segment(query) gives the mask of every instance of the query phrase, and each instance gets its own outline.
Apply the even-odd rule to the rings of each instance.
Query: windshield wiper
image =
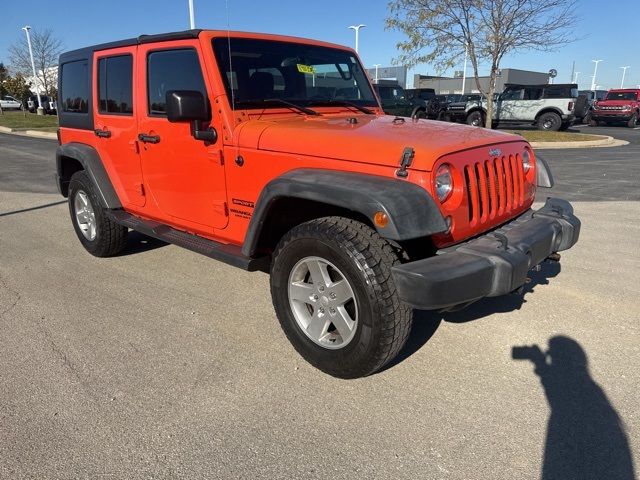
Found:
[[[311,102],[314,104],[329,104],[346,106],[354,108],[368,115],[376,113],[365,107],[361,106],[349,101],[332,99],[326,99],[321,99]]]
[[[316,111],[296,104],[282,99],[274,98],[270,98],[268,99],[260,99],[235,102],[237,107],[239,105],[253,106],[257,106],[269,103],[281,104],[297,110],[305,114],[317,116],[322,115]]]

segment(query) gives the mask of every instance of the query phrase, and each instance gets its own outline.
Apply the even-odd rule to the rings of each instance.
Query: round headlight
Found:
[[[440,202],[444,202],[448,198],[452,192],[453,188],[453,180],[450,169],[449,165],[445,164],[439,167],[436,172],[435,181],[435,188],[436,194]]]
[[[525,173],[529,171],[531,167],[531,157],[528,149],[525,149],[522,155],[522,159],[523,167]]]

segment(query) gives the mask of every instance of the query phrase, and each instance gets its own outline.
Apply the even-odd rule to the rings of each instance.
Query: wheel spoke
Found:
[[[342,279],[337,282],[329,286],[328,289],[332,294],[335,294],[335,299],[332,295],[331,299],[339,306],[342,306],[354,297],[350,287],[348,283],[345,279]]]
[[[321,285],[325,286],[329,285],[331,281],[327,268],[327,264],[317,259],[313,259],[306,262],[308,268],[314,285]]]
[[[328,320],[325,315],[319,316],[317,312],[311,317],[311,320],[305,329],[307,333],[312,339],[319,340],[325,335],[328,328]]]
[[[332,322],[336,329],[343,339],[349,338],[354,327],[355,323],[351,318],[344,306],[336,307],[336,315],[332,317]]]
[[[297,300],[309,304],[313,304],[312,296],[313,296],[316,290],[312,285],[301,282],[293,282],[290,286],[289,291],[291,300]]]

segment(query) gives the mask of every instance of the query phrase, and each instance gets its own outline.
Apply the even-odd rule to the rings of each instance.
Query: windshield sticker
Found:
[[[300,64],[297,64],[297,69],[300,73],[309,74],[315,74],[315,68],[312,66]]]

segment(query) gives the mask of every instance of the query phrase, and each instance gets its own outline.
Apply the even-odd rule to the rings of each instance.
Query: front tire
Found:
[[[78,238],[86,250],[91,254],[97,257],[107,257],[116,255],[123,251],[126,246],[128,229],[116,223],[107,217],[97,198],[95,187],[85,171],[78,171],[72,175],[69,185],[69,208],[72,222]]]
[[[636,113],[635,112],[629,120],[628,119],[627,126],[629,128],[634,128],[637,126],[638,120],[638,114]]]
[[[393,248],[370,227],[354,220],[340,217],[327,217],[310,221],[295,227],[281,239],[274,254],[270,278],[273,304],[284,333],[301,356],[315,367],[330,375],[341,378],[356,378],[368,375],[380,369],[397,355],[406,342],[412,324],[412,309],[399,300],[391,272],[392,266],[400,262]]]
[[[484,127],[485,125],[485,116],[482,112],[478,111],[474,111],[467,116],[466,122],[468,125],[480,127]]]

